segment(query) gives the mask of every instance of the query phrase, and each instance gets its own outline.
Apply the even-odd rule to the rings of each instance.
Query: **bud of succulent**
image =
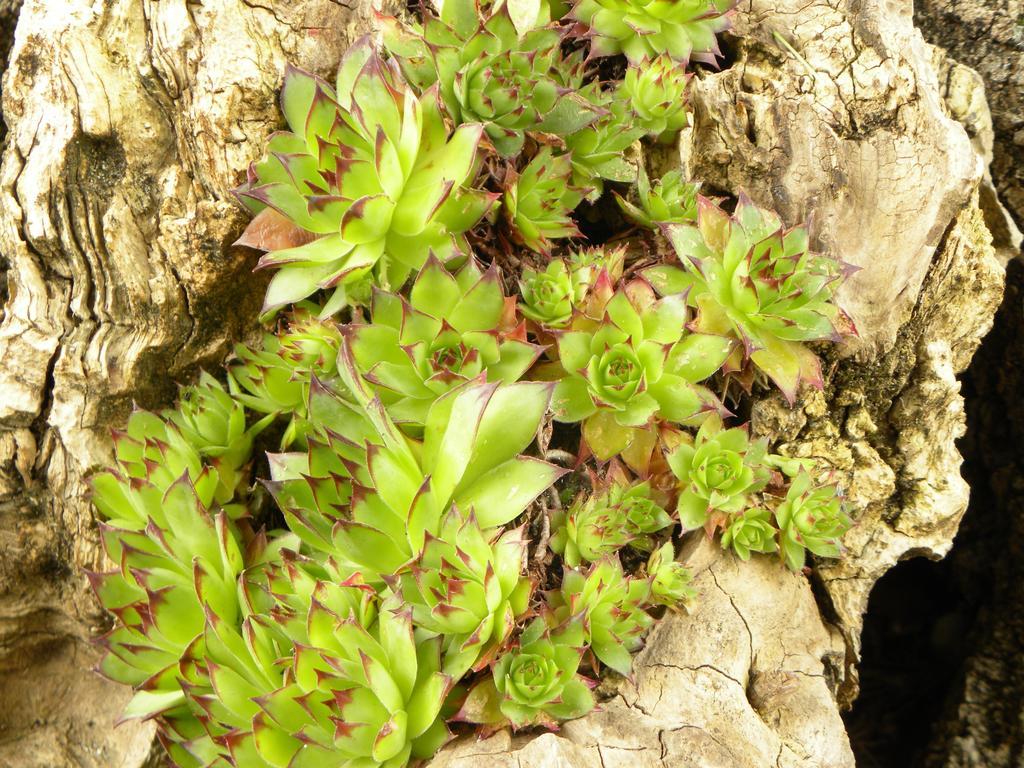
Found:
[[[351,46],[340,64],[336,90],[311,75],[290,67],[282,92],[282,109],[292,131],[275,134],[269,143],[267,158],[251,167],[248,182],[238,190],[239,198],[257,214],[267,207],[316,239],[264,255],[259,266],[279,268],[268,289],[263,311],[270,312],[311,295],[319,289],[336,289],[323,312],[329,316],[348,302],[347,286],[372,274],[380,284],[397,287],[424,264],[430,251],[444,260],[468,249],[463,235],[491,209],[494,197],[472,187],[480,162],[476,151],[484,128],[479,125],[463,125],[450,134],[434,88],[417,97],[395,65],[381,59],[367,36]],[[251,225],[253,236],[243,236],[241,243],[261,248],[260,233],[266,222],[258,217]]]
[[[527,268],[523,270],[520,286],[523,301],[519,306],[523,315],[538,324],[552,328],[565,327],[571,319],[574,310],[584,298],[589,287],[590,269],[572,270],[563,259],[555,259],[550,262],[543,273]]]
[[[333,321],[317,319],[317,307],[303,303],[289,313],[286,326],[275,333],[264,334],[262,349],[254,349],[240,344],[235,347],[233,360],[229,367],[229,385],[235,398],[247,407],[259,413],[270,414],[289,414],[291,418],[282,439],[282,446],[287,446],[303,437],[308,430],[306,411],[311,382],[314,377],[324,382],[337,379],[337,357],[341,342],[341,331]]]
[[[492,676],[499,698],[499,710],[516,729],[538,724],[555,730],[559,722],[580,717],[592,710],[595,703],[590,687],[577,673],[583,648],[567,643],[565,635],[553,638],[541,618],[532,622],[522,634],[519,649],[504,653],[494,666]]]
[[[751,508],[735,515],[722,532],[722,548],[731,548],[744,561],[748,561],[752,552],[773,553],[779,548],[776,539],[778,531],[773,525],[771,511],[765,508]]]
[[[510,167],[506,175],[503,203],[504,214],[511,228],[513,237],[531,250],[544,254],[549,253],[551,239],[580,236],[579,230],[569,214],[580,204],[586,192],[570,183],[572,175],[572,161],[567,154],[554,155],[550,148],[544,147],[526,166],[520,174]]]
[[[584,422],[583,431],[589,447],[600,460],[606,460],[626,449],[636,437],[636,431],[656,419],[686,425],[700,422],[708,413],[723,408],[717,398],[706,388],[697,384],[715,373],[728,356],[732,342],[721,336],[687,333],[687,310],[683,296],[674,296],[656,301],[649,285],[636,280],[613,294],[604,308],[604,318],[599,323],[581,316],[571,329],[558,334],[558,355],[564,374],[556,386],[552,404],[557,421]]]
[[[641,168],[637,182],[637,194],[640,205],[634,205],[616,192],[616,199],[624,213],[632,220],[641,226],[653,229],[664,223],[684,223],[696,221],[698,185],[684,181],[681,172],[677,170],[669,171],[651,187],[650,182],[645,171]]]
[[[770,479],[770,472],[765,464],[766,447],[762,441],[751,442],[745,428],[724,429],[720,418],[712,415],[700,428],[692,444],[684,443],[677,446],[667,457],[670,468],[678,480],[680,491],[677,512],[684,529],[690,530],[707,525],[718,525],[724,520],[724,516],[741,512],[751,505],[754,495],[766,487]]]
[[[645,128],[633,124],[633,116],[625,100],[614,97],[607,101],[598,97],[597,102],[609,112],[590,125],[563,138],[570,155],[573,173],[573,181],[578,187],[589,189],[585,198],[593,202],[603,193],[605,180],[626,183],[634,182],[637,177],[637,164],[624,159],[628,149],[646,133]]]
[[[672,542],[667,542],[652,553],[647,564],[647,571],[651,586],[651,601],[672,608],[689,603],[697,594],[690,584],[692,577],[690,571],[675,559],[675,552]]]
[[[583,70],[582,51],[565,57],[561,49],[561,35],[557,27],[543,26],[518,34],[509,6],[497,10],[469,35],[462,34],[479,10],[471,0],[447,0],[442,9],[442,18],[428,17],[421,34],[403,27],[393,18],[385,24],[385,42],[421,89],[437,82],[446,107],[456,123],[481,122],[499,154],[509,157],[520,153],[528,130],[566,136],[596,120],[601,110],[576,91],[582,84]],[[450,25],[444,18],[455,14]]]
[[[584,628],[584,641],[589,644],[596,657],[604,664],[625,676],[630,674],[632,663],[631,653],[642,645],[642,635],[654,621],[644,610],[644,605],[649,601],[651,585],[648,579],[626,578],[618,559],[608,558],[592,565],[586,574],[570,569],[565,569],[560,591],[546,594],[551,611],[549,619],[556,637],[562,632],[573,631],[578,622]]]
[[[728,28],[727,12],[733,4],[728,0],[679,0],[669,3],[658,0],[578,0],[569,15],[579,23],[577,34],[591,41],[591,56],[625,54],[634,64],[664,53],[679,61],[698,61],[714,64],[720,55],[716,34]]]
[[[456,680],[472,668],[479,669],[491,661],[509,636],[518,618],[525,614],[533,588],[532,582],[522,575],[527,543],[523,527],[507,531],[492,542],[484,533],[472,512],[467,519],[454,507],[446,517],[437,536],[428,535],[423,550],[414,562],[398,578],[396,588],[404,603],[412,608],[414,623],[422,630],[442,637],[443,670]]]
[[[841,493],[835,485],[815,485],[808,471],[801,471],[793,481],[785,498],[775,509],[775,516],[779,527],[782,550],[787,565],[794,570],[802,568],[805,562],[805,550],[822,557],[838,557],[841,552],[841,539],[853,523],[844,510]]]
[[[407,301],[398,295],[377,291],[373,298],[370,324],[348,326],[346,330],[357,366],[397,422],[416,428],[425,424],[426,414],[438,396],[484,373],[488,381],[510,383],[519,379],[536,360],[543,348],[526,342],[524,328],[517,328],[506,311],[506,301],[495,266],[483,273],[472,259],[454,277],[435,259],[430,259],[415,281]]]
[[[631,544],[634,548],[649,551],[651,547],[650,535],[661,531],[673,524],[671,517],[651,496],[652,491],[650,482],[644,482],[629,487],[614,484],[609,492],[609,502],[624,511],[627,528],[635,537]]]
[[[177,410],[164,411],[163,417],[176,426],[184,438],[217,472],[219,482],[215,500],[220,503],[227,503],[235,494],[236,489],[244,480],[242,470],[251,457],[253,440],[272,420],[272,416],[265,417],[247,429],[245,409],[242,404],[231,396],[211,375],[202,372],[199,384],[183,389]]]
[[[687,90],[690,77],[683,64],[666,55],[662,55],[652,60],[645,60],[628,68],[621,86],[623,98],[627,100],[634,114],[635,124],[646,129],[648,135],[663,143],[670,142],[688,122],[687,103]]]
[[[663,295],[688,291],[688,301],[699,309],[694,327],[705,332],[732,334],[742,342],[745,357],[774,381],[791,403],[802,381],[821,388],[820,360],[804,344],[807,340],[838,340],[843,333],[854,332],[851,321],[833,301],[835,290],[847,270],[843,264],[835,259],[808,251],[808,232],[802,227],[785,230],[776,214],[756,207],[743,193],[732,217],[709,200],[699,199],[697,226],[669,225],[665,229],[682,263],[682,269],[670,266],[654,267],[643,273]]]
[[[616,506],[606,504],[607,497],[599,494],[576,500],[568,511],[559,510],[553,513],[551,523],[554,532],[549,541],[552,551],[560,555],[568,566],[577,567],[583,562],[593,562],[615,553],[636,537],[627,527],[624,511]]]
[[[577,567],[583,561],[594,562],[613,554],[627,544],[642,549],[650,549],[649,536],[671,525],[672,521],[668,514],[650,498],[650,487],[648,483],[630,485],[626,482],[613,482],[588,496],[579,498],[568,511],[557,510],[552,517],[553,534],[549,542],[551,549],[562,557],[568,566]]]
[[[622,247],[615,248],[595,247],[572,252],[567,259],[569,268],[575,283],[585,287],[586,293],[597,284],[603,274],[607,275],[607,282],[609,286],[614,286],[623,275],[626,248]]]

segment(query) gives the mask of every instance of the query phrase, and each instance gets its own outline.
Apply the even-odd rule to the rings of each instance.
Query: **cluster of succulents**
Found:
[[[685,610],[698,596],[681,545],[706,535],[739,558],[770,557],[798,572],[816,557],[838,557],[851,520],[837,478],[813,460],[784,458],[733,416],[773,382],[792,402],[802,384],[820,385],[820,364],[806,342],[835,339],[853,328],[833,299],[846,266],[809,248],[807,233],[741,197],[731,216],[676,170],[651,183],[643,164],[644,148],[673,139],[688,123],[688,61],[713,62],[729,8],[716,0],[499,0],[444,0],[415,24],[381,17],[383,50],[364,37],[344,55],[334,86],[294,68],[286,72],[281,104],[289,131],[276,134],[237,195],[256,214],[239,243],[265,252],[258,267],[272,267],[261,344],[236,347],[223,380],[205,373],[163,414],[136,411],[115,438],[114,464],[92,479],[110,571],[90,575],[99,599],[114,617],[100,671],[136,691],[124,717],[154,719],[171,762],[179,767],[400,768],[433,754],[457,732],[556,727],[595,708],[601,674],[631,675],[633,657],[662,609]],[[587,201],[613,235],[584,248],[581,206]],[[623,80],[602,81],[595,60],[623,54]]]

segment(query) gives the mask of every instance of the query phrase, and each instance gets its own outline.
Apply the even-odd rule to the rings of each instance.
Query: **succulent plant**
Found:
[[[583,561],[594,562],[613,554],[627,544],[639,544],[639,548],[647,548],[648,536],[671,525],[672,521],[666,512],[651,499],[649,482],[632,485],[615,483],[577,500],[568,511],[557,510],[552,519],[553,534],[549,542],[551,549],[562,557],[567,565],[577,568]]]
[[[699,61],[715,64],[720,53],[715,34],[728,28],[727,12],[733,4],[728,0],[577,0],[570,14],[580,27],[579,34],[591,40],[591,56],[625,54],[634,64],[661,54],[666,54],[679,61]]]
[[[634,116],[634,124],[645,129],[648,135],[663,143],[671,141],[688,123],[687,96],[690,75],[686,71],[685,65],[667,55],[662,55],[650,60],[645,60],[629,66],[621,85],[622,97],[627,99]]]
[[[398,429],[358,377],[350,355],[343,349],[346,384],[356,403],[319,389],[311,408],[315,422],[326,425],[307,453],[273,456],[270,487],[290,527],[313,550],[347,563],[368,581],[377,583],[395,574],[421,554],[429,536],[438,537],[444,519],[453,504],[467,517],[472,514],[482,529],[492,531],[514,519],[565,471],[543,461],[519,454],[532,442],[550,399],[550,384],[521,382],[509,385],[468,383],[437,398],[427,414],[422,440],[414,443]]]
[[[520,153],[527,132],[534,131],[564,136],[579,130],[597,119],[601,109],[576,91],[582,87],[583,66],[582,51],[564,58],[561,51],[561,35],[556,26],[535,27],[520,35],[511,15],[513,8],[508,5],[496,10],[477,28],[472,27],[478,13],[473,0],[448,0],[442,6],[442,18],[429,17],[420,32],[408,30],[392,19],[385,26],[385,44],[396,54],[410,76],[421,89],[438,82],[446,108],[456,122],[481,122],[498,153],[507,157]]]
[[[598,199],[604,190],[604,181],[630,183],[637,179],[637,164],[626,159],[629,148],[647,133],[644,127],[632,124],[633,117],[626,100],[613,97],[606,100],[598,98],[594,100],[607,110],[607,114],[586,127],[563,138],[570,155],[573,173],[573,182],[577,187],[587,190],[586,199],[592,201]]]
[[[177,410],[164,411],[163,417],[176,427],[181,436],[216,472],[219,483],[213,498],[220,503],[226,503],[233,498],[243,478],[243,468],[248,462],[252,452],[253,439],[271,422],[272,417],[265,417],[247,428],[245,410],[242,404],[234,399],[218,381],[204,371],[197,385],[183,389]]]
[[[509,315],[496,267],[483,273],[472,259],[454,277],[435,259],[431,258],[416,279],[407,301],[400,296],[380,291],[374,293],[370,323],[347,326],[347,332],[356,364],[397,422],[415,427],[423,426],[429,409],[438,396],[463,383],[485,374],[489,382],[516,382],[533,364],[543,349],[526,341],[524,332]]]
[[[457,680],[471,668],[481,668],[491,661],[513,630],[517,619],[526,613],[534,585],[522,573],[527,544],[523,528],[509,530],[492,542],[484,533],[472,512],[467,518],[454,507],[446,517],[437,536],[428,536],[421,554],[396,580],[396,589],[405,604],[411,607],[416,625],[421,631],[441,636],[444,655],[443,670]]]
[[[667,542],[659,548],[653,551],[647,563],[647,570],[650,583],[651,601],[673,608],[688,604],[697,594],[690,584],[692,577],[690,571],[675,559],[675,551],[672,542]]]
[[[332,320],[318,320],[319,308],[314,305],[303,303],[287,314],[287,324],[276,333],[265,333],[260,350],[239,344],[235,347],[233,360],[229,367],[229,383],[231,397],[255,412],[273,415],[290,414],[290,420],[282,438],[282,445],[287,446],[302,438],[307,430],[306,407],[313,377],[329,382],[337,377],[337,358],[341,342],[341,330]]]
[[[625,676],[630,674],[632,664],[631,653],[641,647],[643,634],[654,621],[644,609],[650,598],[651,586],[649,580],[626,577],[617,558],[606,558],[592,565],[585,574],[569,568],[565,569],[560,591],[548,593],[550,611],[549,620],[554,636],[575,631],[578,622],[583,628],[585,641],[601,662]]]
[[[404,768],[412,757],[428,757],[450,737],[439,714],[453,679],[440,671],[439,638],[419,639],[414,634],[411,612],[393,597],[385,599],[379,610],[367,610],[361,586],[301,577],[301,564],[291,563],[286,577],[274,580],[275,593],[249,586],[249,593],[261,609],[243,623],[241,633],[225,621],[211,620],[206,630],[204,647],[184,666],[183,685],[203,721],[207,736],[182,743],[183,752],[202,755],[200,762],[183,765],[243,765],[258,768],[312,768],[325,765],[374,766],[380,768]],[[291,594],[279,594],[291,587]]]
[[[692,444],[683,442],[666,457],[672,472],[679,482],[679,496],[677,512],[684,529],[693,529],[710,524],[719,526],[727,515],[739,513],[751,505],[754,495],[764,489],[771,478],[765,459],[767,452],[763,441],[751,441],[745,429],[738,427],[725,429],[719,416],[711,416],[701,426]]]
[[[568,330],[559,333],[557,343],[561,371],[552,402],[557,420],[565,422],[584,422],[583,431],[589,448],[603,461],[626,449],[636,437],[636,431],[656,419],[679,424],[694,424],[723,406],[709,390],[697,384],[716,372],[728,355],[732,342],[722,336],[687,333],[687,308],[681,295],[656,300],[648,284],[636,280],[624,288],[618,289],[606,303],[603,318],[599,322],[583,316]]]
[[[536,619],[522,632],[518,648],[504,652],[493,666],[492,675],[476,685],[469,695],[457,719],[484,724],[493,728],[509,724],[516,729],[540,725],[555,730],[560,722],[581,717],[594,709],[595,701],[589,683],[577,674],[583,651],[582,626],[578,623],[569,631],[553,635],[542,619]]]
[[[733,516],[722,532],[722,548],[731,548],[742,560],[747,561],[753,552],[764,553],[772,553],[778,551],[777,536],[778,532],[774,526],[771,511],[762,507],[755,507],[743,511]]]
[[[308,297],[319,289],[335,289],[323,312],[330,315],[348,302],[347,287],[372,275],[384,286],[401,287],[410,273],[421,268],[430,252],[445,260],[467,249],[462,235],[486,214],[494,202],[490,194],[470,188],[480,163],[477,151],[483,128],[477,124],[465,124],[449,134],[436,89],[417,97],[394,65],[381,59],[366,36],[351,47],[340,64],[336,89],[295,67],[288,70],[282,92],[282,108],[292,132],[277,133],[271,138],[266,158],[250,168],[248,182],[238,190],[239,198],[257,214],[268,206],[315,240],[265,254],[259,266],[279,268],[268,289],[263,311],[268,312]]]
[[[695,222],[697,217],[697,185],[684,180],[679,170],[669,171],[660,179],[652,187],[645,171],[641,167],[637,181],[637,193],[639,205],[635,205],[617,193],[616,198],[620,207],[629,218],[641,226],[656,230],[659,224]]]
[[[818,340],[838,340],[843,333],[852,332],[852,322],[834,302],[834,291],[847,270],[840,261],[809,251],[807,230],[800,227],[785,230],[776,214],[757,207],[743,194],[733,216],[704,198],[699,201],[697,226],[672,225],[665,228],[682,264],[682,269],[670,266],[653,267],[643,274],[664,294],[687,293],[688,300],[698,308],[695,327],[707,333],[731,333],[742,342],[744,355],[771,379],[792,403],[801,381],[821,387],[820,360],[803,342]]]
[[[578,276],[563,259],[553,259],[542,273],[528,268],[523,270],[520,286],[523,300],[519,307],[525,317],[541,325],[553,328],[565,327],[571,319],[574,309],[581,303],[590,285]]]
[[[531,250],[544,254],[550,252],[550,241],[554,239],[579,236],[579,231],[570,214],[584,198],[586,191],[571,184],[572,166],[570,156],[563,154],[556,155],[546,146],[518,173],[512,168],[508,168],[503,199],[503,211],[515,239]]]
[[[200,386],[186,393],[184,410],[161,417],[141,410],[133,413],[124,431],[115,433],[115,466],[92,476],[93,502],[104,520],[100,526],[103,548],[115,568],[107,573],[88,574],[98,598],[118,619],[118,624],[101,639],[107,652],[98,669],[108,678],[135,687],[135,694],[125,710],[125,718],[148,717],[165,710],[183,709],[185,700],[176,678],[179,661],[189,645],[202,633],[208,611],[216,611],[233,622],[240,612],[234,580],[243,568],[243,534],[236,519],[245,516],[245,507],[224,493],[241,487],[239,467],[248,462],[252,434],[243,432],[244,417],[221,401],[219,387],[206,376]],[[218,463],[204,463],[201,450]]]
[[[785,497],[775,509],[775,516],[780,532],[781,549],[786,563],[792,570],[798,570],[804,566],[807,551],[822,557],[838,557],[841,552],[841,538],[852,525],[852,521],[844,509],[841,493],[834,484],[816,485],[808,471],[801,471],[794,479]]]

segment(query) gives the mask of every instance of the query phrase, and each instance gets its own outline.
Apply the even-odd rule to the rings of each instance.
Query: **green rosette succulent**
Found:
[[[519,649],[502,655],[494,666],[492,676],[499,698],[499,709],[515,729],[538,725],[557,730],[559,722],[581,717],[594,709],[595,701],[590,686],[577,673],[583,651],[578,643],[572,645],[565,633],[554,639],[540,618],[532,622],[522,634]]]
[[[273,135],[265,159],[251,167],[248,182],[237,191],[240,199],[256,214],[269,208],[314,238],[305,243],[265,254],[258,266],[278,269],[268,289],[263,311],[270,312],[311,295],[319,289],[335,289],[323,313],[329,316],[348,303],[348,288],[372,275],[379,285],[398,287],[425,263],[430,252],[445,260],[468,250],[463,235],[491,209],[494,197],[471,187],[480,164],[477,149],[484,128],[478,124],[465,124],[449,132],[436,88],[416,96],[396,66],[381,59],[366,36],[348,49],[339,69],[336,89],[295,67],[288,70],[282,92],[282,108],[291,131]],[[258,219],[251,225],[258,229],[266,223]]]
[[[554,155],[550,148],[544,147],[520,173],[509,167],[506,177],[503,199],[503,211],[514,239],[529,249],[542,254],[549,253],[552,239],[575,237],[581,235],[570,214],[583,200],[586,191],[572,184],[573,169],[570,156],[565,154]]]
[[[650,599],[651,587],[649,580],[626,577],[617,558],[607,558],[592,565],[585,574],[569,568],[565,569],[560,590],[547,594],[550,611],[549,622],[554,627],[553,634],[574,632],[578,623],[583,629],[584,639],[600,662],[626,676],[630,674],[632,663],[631,653],[639,649],[642,644],[642,635],[654,621],[644,609]]]
[[[255,412],[272,415],[289,414],[290,420],[282,438],[282,447],[290,445],[304,436],[308,429],[306,410],[312,380],[331,381],[337,379],[337,359],[342,337],[340,328],[333,321],[317,319],[319,307],[305,303],[288,313],[286,324],[276,333],[264,334],[261,348],[256,349],[240,344],[235,347],[234,358],[229,365],[229,386],[232,398]]]
[[[550,400],[551,386],[540,382],[520,382],[509,385],[468,383],[439,397],[428,412],[421,440],[410,439],[398,428],[358,375],[347,345],[341,355],[346,388],[353,401],[318,387],[310,404],[312,422],[322,426],[307,452],[272,456],[270,488],[289,526],[318,557],[332,557],[361,572],[366,581],[378,584],[398,573],[421,554],[430,536],[438,537],[444,519],[454,504],[467,517],[472,514],[480,527],[490,532],[510,522],[566,471],[543,461],[520,454],[532,443]]]
[[[666,55],[629,66],[621,85],[622,95],[627,100],[634,115],[634,124],[645,129],[648,135],[663,143],[669,142],[688,124],[687,93],[690,77],[683,64]]]
[[[183,389],[177,409],[165,411],[163,416],[178,429],[181,435],[217,473],[219,484],[214,498],[220,503],[226,503],[234,496],[240,484],[244,481],[243,469],[252,454],[253,439],[272,421],[272,416],[265,417],[247,428],[245,408],[208,373],[203,372],[197,385]]]
[[[744,561],[748,561],[752,553],[773,553],[778,550],[777,537],[778,532],[773,524],[771,511],[765,508],[751,508],[735,515],[723,530],[721,543],[723,548],[730,548]]]
[[[637,179],[637,163],[625,158],[631,146],[645,135],[646,129],[633,123],[633,116],[626,100],[615,95],[604,99],[596,97],[596,101],[608,112],[583,129],[564,137],[565,145],[570,155],[573,174],[573,182],[577,187],[588,190],[585,198],[593,203],[603,194],[605,181],[631,183]]]
[[[405,604],[411,607],[415,624],[421,631],[442,637],[443,670],[457,679],[472,668],[479,669],[489,663],[510,635],[518,618],[526,613],[534,585],[521,574],[528,542],[522,528],[507,531],[493,541],[486,536],[472,513],[467,517],[453,508],[446,517],[438,536],[428,536],[421,554],[396,580],[396,590]]]
[[[616,193],[616,198],[620,207],[629,218],[639,225],[651,229],[657,229],[660,224],[696,222],[697,216],[698,185],[685,181],[680,170],[669,171],[652,186],[646,172],[641,168],[637,181],[638,206]]]
[[[651,555],[647,564],[647,571],[650,582],[651,601],[672,608],[677,608],[688,603],[697,595],[691,584],[692,576],[689,570],[675,559],[675,551],[672,542],[666,542],[663,546],[655,550]]]
[[[565,327],[570,321],[575,309],[585,297],[590,285],[587,281],[589,270],[582,274],[574,270],[563,259],[556,259],[551,261],[542,273],[528,268],[523,270],[520,288],[523,300],[519,305],[522,315],[540,325],[552,328]]]
[[[528,131],[566,136],[593,122],[602,111],[581,93],[583,74],[582,51],[566,57],[562,55],[560,30],[553,26],[535,27],[520,35],[511,15],[512,7],[500,7],[476,29],[477,9],[473,0],[448,0],[443,4],[441,18],[428,17],[421,31],[407,30],[392,18],[385,24],[385,44],[399,59],[409,76],[422,89],[437,82],[448,112],[457,123],[481,122],[500,155],[510,157],[521,152]]]
[[[377,291],[373,297],[370,323],[347,326],[346,330],[357,366],[384,403],[393,419],[414,429],[421,428],[434,401],[445,392],[485,374],[487,381],[511,383],[519,379],[535,362],[543,348],[526,342],[524,333],[510,321],[497,270],[493,266],[484,274],[472,259],[454,277],[435,259],[431,259],[419,274],[406,301],[398,295]]]
[[[804,565],[807,551],[822,557],[838,557],[841,553],[841,538],[852,525],[852,521],[844,509],[841,493],[837,487],[831,484],[816,485],[807,471],[802,470],[794,479],[785,497],[775,510],[775,516],[780,532],[781,549],[786,563],[792,570],[800,570]]]
[[[720,368],[730,352],[732,342],[723,336],[687,333],[687,310],[683,296],[671,296],[657,301],[648,284],[635,281],[615,292],[605,305],[602,321],[580,316],[570,329],[559,333],[557,339],[560,372],[551,376],[558,379],[552,403],[556,419],[565,423],[583,422],[583,433],[588,445],[599,459],[606,460],[628,448],[640,430],[656,420],[685,425],[697,423],[723,407],[713,393],[699,384]]]
[[[695,327],[707,333],[730,333],[742,342],[744,357],[772,380],[792,403],[802,381],[822,387],[820,360],[804,343],[819,340],[838,340],[844,333],[853,332],[852,322],[834,302],[835,290],[847,271],[840,261],[809,251],[807,231],[802,226],[786,230],[776,214],[757,207],[743,194],[732,217],[709,200],[700,199],[696,226],[670,225],[665,228],[683,267],[664,266],[647,269],[644,274],[663,294],[687,292],[688,301],[698,309]]]
[[[209,613],[214,612],[232,622],[240,613],[235,580],[246,564],[243,552],[245,507],[230,496],[243,485],[238,468],[248,463],[252,433],[240,432],[245,416],[236,417],[234,409],[224,410],[219,387],[205,376],[202,384],[185,395],[184,409],[161,416],[136,410],[124,431],[114,432],[115,466],[92,476],[93,502],[103,519],[99,527],[105,554],[116,567],[108,572],[88,575],[100,602],[117,617],[117,625],[100,640],[106,651],[98,670],[109,679],[132,686],[136,693],[125,709],[124,719],[153,717],[171,711],[196,728],[177,680],[179,663],[188,646],[202,633]],[[217,464],[203,460],[211,450],[219,455]],[[194,447],[185,434],[196,439]]]
[[[679,483],[678,517],[685,531],[708,525],[717,525],[728,515],[739,513],[751,506],[754,496],[766,487],[772,475],[765,462],[767,452],[763,441],[750,441],[747,431],[740,427],[725,429],[720,418],[714,416],[707,419],[700,428],[692,444],[682,443],[667,455],[668,464]]]
[[[632,485],[613,483],[607,488],[577,500],[568,511],[557,510],[552,517],[553,534],[549,542],[551,549],[562,557],[567,565],[577,568],[583,561],[594,562],[613,554],[628,544],[641,549],[649,549],[649,536],[671,525],[672,521],[667,513],[651,499],[649,482]]]
[[[630,61],[636,63],[665,53],[678,61],[699,61],[714,65],[720,55],[716,35],[729,27],[727,13],[732,6],[731,0],[577,0],[569,16],[578,22],[578,34],[590,40],[592,57],[625,54]]]
[[[392,597],[385,600],[379,611],[367,605],[365,589],[356,582],[339,583],[302,574],[310,564],[291,562],[283,576],[270,576],[265,585],[247,583],[247,595],[254,612],[242,623],[240,632],[228,622],[210,620],[202,645],[182,667],[182,685],[204,724],[205,734],[180,741],[181,752],[200,759],[179,764],[193,766],[243,765],[249,768],[311,768],[328,765],[404,768],[412,758],[429,756],[450,737],[439,712],[453,680],[440,670],[439,638],[422,639],[415,636],[411,612]]]

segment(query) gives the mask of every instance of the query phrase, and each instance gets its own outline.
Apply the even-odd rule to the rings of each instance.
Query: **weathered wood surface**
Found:
[[[858,520],[845,561],[822,569],[818,600],[807,581],[765,561],[742,566],[699,541],[691,547],[701,600],[692,615],[666,620],[654,631],[633,680],[605,683],[610,699],[600,711],[552,735],[457,742],[433,763],[448,768],[594,765],[853,766],[838,707],[855,694],[859,627],[871,585],[901,557],[946,552],[967,502],[955,442],[964,425],[957,379],[989,325],[1002,291],[1002,270],[976,199],[985,161],[960,120],[983,124],[988,116],[974,91],[952,93],[939,73],[949,68],[912,26],[910,3],[809,4],[792,0],[755,0],[739,7],[729,67],[698,79],[694,96],[695,127],[681,139],[680,163],[714,190],[746,192],[794,222],[814,211],[817,244],[861,268],[841,298],[859,326],[860,339],[832,356],[828,386],[790,411],[777,399],[758,404],[753,426],[794,452],[829,459],[847,482]],[[89,637],[104,624],[80,574],[101,560],[83,478],[109,455],[107,429],[123,420],[133,400],[158,407],[201,366],[216,367],[232,341],[251,335],[263,285],[247,254],[229,247],[245,220],[227,193],[279,121],[274,97],[286,59],[325,74],[372,15],[369,4],[336,0],[45,2],[26,0],[2,94],[9,139],[0,169],[0,249],[6,274],[0,338],[0,688],[0,766],[138,766],[149,749],[146,727],[110,728],[125,694],[91,675]]]

